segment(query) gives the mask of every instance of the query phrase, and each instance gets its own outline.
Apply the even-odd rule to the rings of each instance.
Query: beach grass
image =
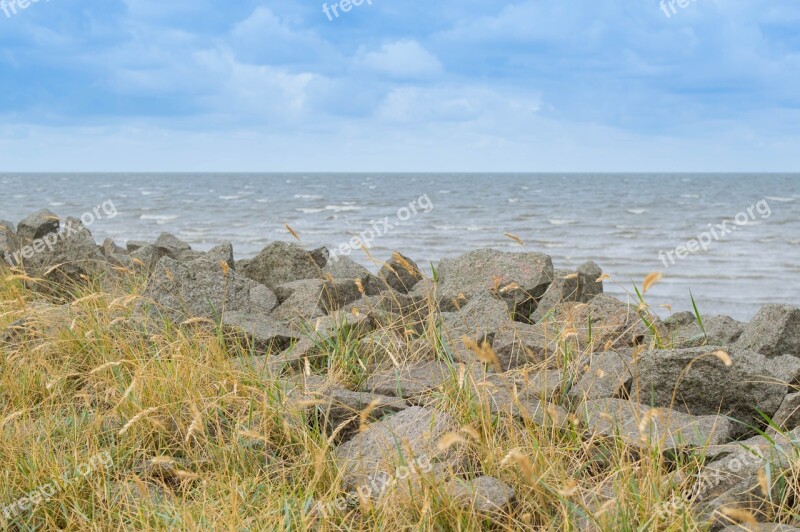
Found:
[[[410,491],[397,484],[376,501],[355,500],[342,489],[342,476],[332,455],[337,440],[309,404],[287,400],[282,376],[263,368],[242,369],[235,358],[254,353],[245,340],[230,337],[208,319],[178,325],[164,320],[142,320],[137,311],[145,279],[132,273],[120,277],[119,286],[105,293],[93,284],[72,287],[56,295],[15,271],[0,270],[0,330],[13,331],[13,339],[5,338],[0,363],[0,518],[6,530],[516,530],[703,530],[682,493],[690,487],[702,463],[698,455],[668,455],[656,447],[640,453],[616,440],[589,435],[574,414],[561,425],[531,423],[492,412],[485,401],[480,374],[454,363],[435,320],[429,319],[413,330],[408,323],[383,324],[387,330],[402,330],[406,342],[386,354],[367,349],[361,337],[344,323],[325,341],[308,332],[322,354],[299,373],[322,375],[345,386],[358,386],[366,377],[368,369],[388,356],[393,364],[402,365],[424,355],[452,363],[452,378],[428,398],[430,405],[451,415],[462,428],[439,445],[457,448],[467,457],[472,471],[498,478],[513,488],[517,498],[511,507],[488,514],[466,508],[447,494],[440,482],[426,477]],[[567,340],[556,357],[558,371],[581,373],[594,348],[590,345],[577,352]],[[774,502],[774,519],[794,519],[795,465],[786,476],[786,500]],[[506,376],[523,379],[542,369],[532,365]],[[567,336],[575,324],[558,323],[558,329]]]

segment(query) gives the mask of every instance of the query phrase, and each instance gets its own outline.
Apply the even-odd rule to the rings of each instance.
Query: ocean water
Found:
[[[679,175],[407,174],[180,174],[1,174],[0,219],[17,222],[35,209],[48,208],[62,216],[80,216],[111,200],[117,214],[112,219],[101,210],[89,228],[99,242],[109,236],[122,245],[128,240],[154,240],[161,231],[172,232],[201,251],[227,239],[233,243],[237,259],[253,256],[272,240],[294,240],[285,227],[293,228],[308,247],[325,246],[345,252],[352,237],[370,229],[376,235],[369,248],[374,260],[384,260],[397,249],[428,270],[441,259],[486,246],[507,251],[539,251],[552,256],[556,268],[570,269],[592,259],[610,276],[605,291],[624,298],[651,272],[662,271],[665,278],[646,295],[648,303],[661,314],[691,308],[690,290],[704,314],[725,314],[748,321],[765,302],[800,305],[800,175]],[[696,244],[679,257],[674,250],[704,233],[705,249]],[[374,269],[369,256],[357,249],[349,256]],[[524,247],[505,234],[516,235]]]

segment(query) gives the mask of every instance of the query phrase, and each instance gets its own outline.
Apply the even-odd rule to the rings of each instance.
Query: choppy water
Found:
[[[385,260],[395,248],[424,265],[482,246],[517,252],[523,248],[503,234],[512,233],[524,241],[526,249],[551,254],[557,268],[573,268],[587,260],[594,260],[611,276],[606,291],[622,296],[650,272],[663,271],[666,278],[647,294],[651,305],[671,304],[676,311],[690,309],[690,289],[704,314],[721,313],[749,320],[763,302],[779,302],[800,305],[800,175],[500,175],[272,174],[144,175],[124,174],[94,175],[28,175],[1,174],[0,218],[16,222],[30,212],[47,207],[62,216],[79,216],[110,199],[119,214],[94,221],[90,228],[98,241],[110,236],[121,244],[130,239],[154,240],[161,231],[173,232],[197,249],[206,249],[225,239],[233,242],[237,258],[252,256],[272,240],[292,240],[283,224],[291,226],[308,246],[338,247],[387,217],[394,228],[372,241],[371,251],[378,260]],[[742,212],[750,221],[718,240],[712,236],[707,251],[691,254],[672,263],[658,251],[670,251]],[[414,213],[400,210],[424,195]],[[369,266],[369,259],[359,250],[351,257]]]

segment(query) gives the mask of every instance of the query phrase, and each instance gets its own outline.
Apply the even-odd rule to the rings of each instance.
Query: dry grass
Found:
[[[562,428],[529,423],[490,413],[474,373],[454,366],[452,380],[430,396],[430,404],[451,414],[464,427],[439,443],[466,451],[475,473],[497,477],[515,488],[517,500],[512,510],[489,518],[458,506],[437,484],[424,484],[410,497],[391,492],[375,504],[336,505],[342,496],[341,477],[332,458],[333,437],[307,407],[286,400],[278,375],[236,370],[232,357],[248,354],[248,347],[201,321],[180,326],[142,321],[134,311],[144,279],[130,275],[113,295],[92,287],[71,289],[68,301],[49,299],[27,286],[32,280],[0,271],[0,331],[23,317],[30,320],[11,343],[4,345],[0,366],[0,461],[3,465],[0,505],[5,506],[83,465],[99,453],[108,452],[112,461],[60,487],[54,495],[15,515],[3,517],[3,527],[13,530],[203,529],[208,530],[516,530],[520,529],[691,530],[698,528],[687,508],[658,511],[685,490],[699,465],[693,458],[666,459],[656,448],[648,454],[633,453],[621,443],[588,436],[573,416]],[[401,365],[420,357],[450,360],[434,317],[419,323],[384,323],[385,331],[402,342],[383,353],[367,352],[359,336],[344,328],[331,340],[320,342],[324,363],[305,368],[343,382],[358,382],[366,369],[381,363]],[[561,371],[579,373],[592,345],[556,355]],[[560,324],[567,345],[575,324]],[[480,355],[493,363],[491,350],[475,344]],[[532,366],[507,377],[536,373]],[[327,509],[325,516],[314,510],[317,501]]]

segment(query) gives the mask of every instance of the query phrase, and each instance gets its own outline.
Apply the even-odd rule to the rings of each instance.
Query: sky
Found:
[[[510,1],[494,0],[363,0],[360,5],[312,0],[39,0],[0,0],[0,171],[300,171],[455,171],[575,172],[700,171],[800,171],[800,3],[796,0],[679,0],[608,0],[571,2],[551,0]]]

